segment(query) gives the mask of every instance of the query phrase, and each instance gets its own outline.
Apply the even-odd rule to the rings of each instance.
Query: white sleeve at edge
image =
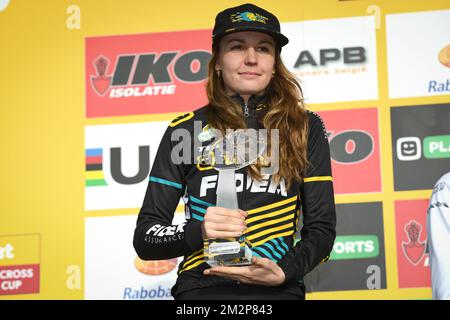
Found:
[[[432,290],[433,299],[443,299],[450,300],[450,172],[445,175],[436,183],[430,200],[427,218],[428,247],[429,251],[431,272]]]

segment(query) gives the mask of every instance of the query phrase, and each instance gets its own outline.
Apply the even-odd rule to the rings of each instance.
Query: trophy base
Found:
[[[204,241],[204,253],[206,262],[211,266],[242,266],[251,265],[252,252],[249,246],[244,237],[239,238],[221,239],[208,239]]]

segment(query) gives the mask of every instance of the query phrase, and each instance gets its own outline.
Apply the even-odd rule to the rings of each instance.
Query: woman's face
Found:
[[[230,34],[223,37],[220,43],[218,60],[214,69],[221,70],[221,75],[224,81],[227,94],[232,95],[238,93],[247,101],[250,95],[254,94],[258,95],[263,92],[270,82],[275,63],[275,52],[276,48],[274,39],[270,36],[260,32],[244,31]]]

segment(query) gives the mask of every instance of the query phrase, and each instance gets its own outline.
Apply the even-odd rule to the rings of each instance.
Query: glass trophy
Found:
[[[217,201],[216,206],[231,209],[239,209],[238,205],[235,175],[235,171],[250,165],[256,161],[266,149],[266,142],[265,137],[260,137],[255,129],[238,129],[215,141],[205,148],[202,160],[204,164],[209,164],[215,168],[218,172],[217,192]],[[221,265],[224,266],[237,266],[250,265],[252,257],[251,242],[246,239],[245,234],[239,237],[223,239],[206,239],[204,242],[204,255],[207,263],[211,266]]]

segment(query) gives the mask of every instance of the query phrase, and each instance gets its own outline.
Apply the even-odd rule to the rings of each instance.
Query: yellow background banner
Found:
[[[15,250],[14,264],[46,262],[41,267],[40,294],[5,296],[1,299],[83,299],[84,233],[84,221],[86,217],[105,216],[105,211],[85,212],[84,207],[85,174],[84,131],[86,125],[168,120],[175,118],[173,114],[86,119],[85,114],[85,37],[202,29],[212,29],[215,15],[224,8],[239,5],[243,1],[214,1],[198,0],[190,2],[178,0],[164,1],[50,0],[33,1],[23,0],[10,0],[8,5],[0,14],[0,94],[1,116],[0,133],[3,150],[1,160],[0,248],[10,240]],[[252,1],[277,15],[281,23],[287,22],[371,15],[377,11],[380,26],[376,34],[379,98],[373,102],[361,101],[310,105],[314,111],[362,108],[372,105],[378,106],[381,137],[382,192],[374,194],[336,195],[336,203],[353,203],[379,201],[383,202],[387,289],[368,291],[319,292],[306,295],[308,299],[431,299],[431,290],[427,288],[399,289],[398,284],[395,233],[394,200],[428,199],[432,190],[394,192],[389,107],[423,104],[435,104],[448,102],[448,96],[395,99],[388,98],[385,16],[388,14],[450,9],[449,0],[420,1],[416,0],[406,1],[376,0],[367,1],[305,0],[268,1]],[[125,214],[136,215],[139,208],[108,210],[109,215]],[[79,277],[81,286],[68,286],[72,277]],[[79,9],[78,19],[73,17],[72,5]],[[38,246],[40,242],[42,249],[40,260]],[[40,234],[40,241],[38,235],[19,236],[23,234]]]
[[[0,236],[0,266],[12,266],[34,264],[40,264],[40,235],[36,234],[30,235],[22,235]]]

